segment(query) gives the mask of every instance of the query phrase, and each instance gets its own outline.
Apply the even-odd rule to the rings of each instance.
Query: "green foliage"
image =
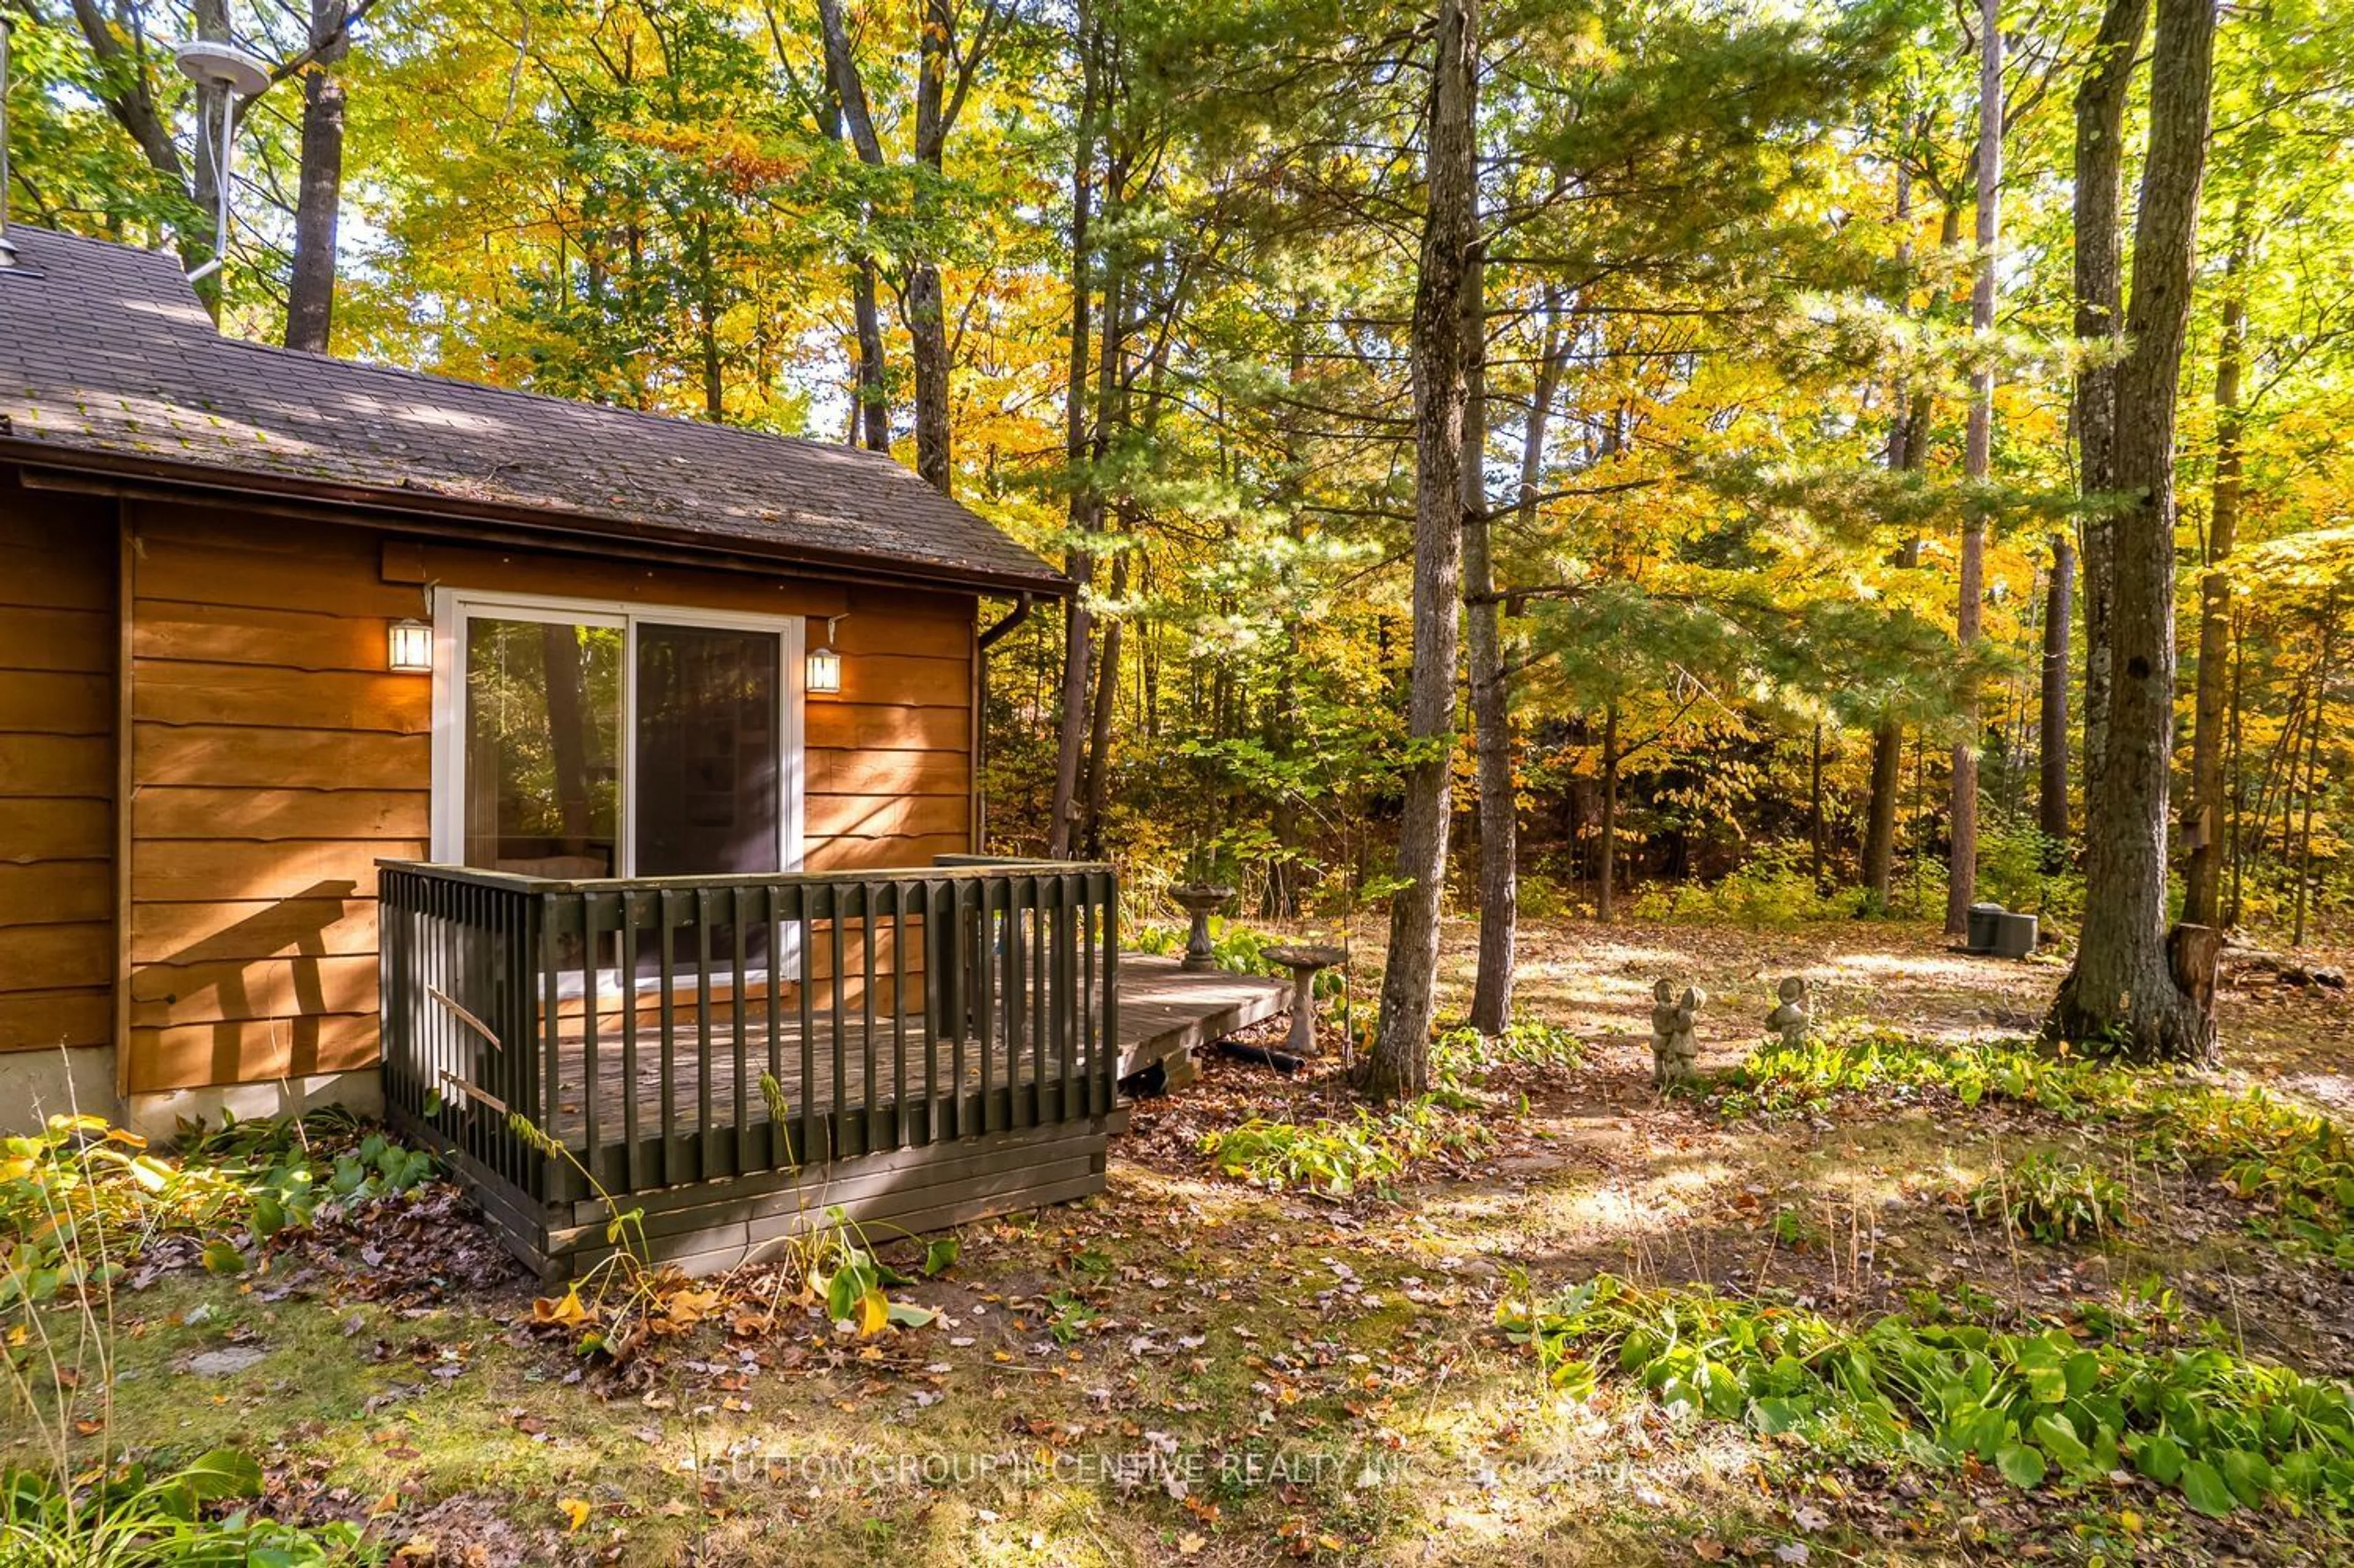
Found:
[[[1444,1081],[1478,1081],[1498,1067],[1512,1065],[1550,1073],[1565,1073],[1585,1065],[1584,1044],[1568,1030],[1528,1015],[1515,1016],[1500,1034],[1485,1035],[1466,1024],[1440,1032],[1433,1044],[1432,1062],[1434,1075]]]
[[[1774,1037],[1760,1043],[1730,1075],[1715,1103],[1724,1115],[1781,1114],[1819,1109],[1844,1097],[1867,1095],[1907,1101],[1947,1095],[1970,1107],[1990,1095],[2077,1118],[2097,1107],[2129,1106],[2137,1092],[2134,1075],[2125,1069],[2076,1058],[2021,1041],[1967,1042],[1949,1045],[1885,1030],[1869,1029],[1850,1033],[1812,1036],[1794,1046]]]
[[[1293,971],[1268,956],[1268,950],[1298,938],[1268,932],[1222,916],[1211,916],[1207,921],[1215,967],[1233,972],[1288,979]],[[1178,956],[1185,952],[1189,937],[1185,926],[1147,923],[1124,938],[1129,950],[1160,956]],[[1344,968],[1336,966],[1317,972],[1314,990],[1320,998],[1340,995],[1345,986]]]
[[[1641,916],[1691,922],[1730,921],[1755,928],[1784,927],[1821,921],[1854,919],[1863,912],[1863,894],[1857,888],[1819,886],[1811,873],[1809,845],[1798,841],[1776,841],[1755,845],[1742,864],[1711,886],[1685,883],[1651,888],[1635,901],[1635,913]]]
[[[2133,1217],[2125,1186],[2097,1166],[2040,1151],[1985,1179],[1971,1196],[1973,1210],[1981,1218],[2000,1218],[2009,1229],[2051,1245],[2105,1234],[2131,1223]]]
[[[2083,914],[2084,880],[2082,872],[2070,863],[2066,849],[2043,834],[2031,819],[1999,811],[1989,813],[1981,827],[1978,857],[1978,887],[1981,897],[2014,910],[2037,913],[2046,921],[2073,921]]]
[[[432,1157],[371,1132],[352,1142],[347,1128],[327,1122],[314,1135],[295,1120],[234,1123],[194,1139],[187,1153],[175,1159],[151,1151],[143,1139],[94,1116],[58,1115],[39,1133],[0,1139],[0,1312],[53,1298],[60,1291],[101,1284],[158,1235],[179,1234],[203,1239],[205,1266],[215,1273],[241,1273],[278,1231],[311,1223],[323,1202],[351,1207],[408,1192],[433,1177]]]
[[[2183,1347],[2127,1321],[2106,1317],[2004,1334],[1967,1321],[1921,1322],[1891,1314],[1859,1330],[1799,1308],[1726,1298],[1706,1290],[1647,1290],[1606,1274],[1540,1302],[1521,1280],[1496,1317],[1510,1341],[1528,1347],[1553,1385],[1582,1396],[1611,1374],[1628,1379],[1677,1417],[1704,1416],[1923,1465],[1992,1467],[2016,1487],[2101,1485],[2124,1469],[2179,1491],[2190,1507],[2218,1516],[2277,1501],[2299,1508],[2354,1509],[2354,1390],[2212,1346]]]
[[[223,1448],[201,1456],[177,1470],[153,1478],[139,1465],[128,1465],[63,1488],[50,1476],[21,1467],[0,1471],[0,1561],[27,1568],[178,1568],[182,1565],[267,1565],[270,1568],[299,1568],[302,1565],[382,1561],[385,1552],[366,1542],[358,1528],[345,1521],[302,1528],[257,1517],[243,1508],[217,1519],[207,1513],[220,1505],[260,1497],[263,1473],[251,1457]]]
[[[1883,1030],[1786,1044],[1777,1039],[1762,1042],[1728,1076],[1713,1103],[1726,1116],[1812,1112],[1855,1096],[1917,1102],[1947,1096],[1967,1107],[1989,1097],[2041,1108],[2073,1121],[2095,1118],[2134,1122],[2144,1156],[2210,1172],[2230,1192],[2258,1209],[2251,1227],[2291,1251],[2310,1253],[2353,1267],[2354,1140],[2330,1118],[2286,1103],[2259,1088],[2237,1090],[2069,1055],[2015,1040],[1945,1045]],[[2058,1161],[2031,1173],[2065,1183]]]
[[[1473,1154],[1491,1145],[1493,1137],[1480,1123],[1468,1118],[1433,1095],[1379,1113],[1360,1107],[1351,1120],[1322,1118],[1308,1123],[1281,1122],[1255,1118],[1233,1128],[1204,1135],[1200,1147],[1223,1172],[1278,1188],[1297,1183],[1340,1197],[1368,1184],[1381,1187],[1416,1163],[1437,1157]]]
[[[2293,1107],[2258,1089],[2234,1093],[2202,1087],[2170,1091],[2160,1097],[2158,1118],[2147,1140],[2153,1153],[2214,1171],[2225,1189],[2259,1209],[2251,1227],[2293,1251],[2310,1252],[2345,1266],[2354,1266],[2354,1236],[2349,1236],[2349,1218],[2354,1214],[2354,1149],[2343,1128],[2327,1118]]]

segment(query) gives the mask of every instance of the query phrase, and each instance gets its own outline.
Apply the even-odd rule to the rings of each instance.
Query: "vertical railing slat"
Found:
[[[949,1026],[947,996],[949,976],[955,962],[954,946],[946,938],[952,926],[949,885],[933,879],[924,882],[925,954],[924,1048],[925,1053],[923,1141],[928,1144],[940,1140],[943,1136],[939,1090],[939,1046],[942,1030]]]
[[[695,936],[695,965],[696,1130],[693,1144],[689,1180],[698,1180],[709,1174],[708,1163],[714,1133],[712,1077],[715,1066],[712,1031],[712,890],[707,887],[695,888],[692,905]],[[675,1045],[666,1041],[666,1050],[674,1054]]]
[[[746,911],[749,890],[739,885],[729,890],[730,916],[728,923],[733,975],[731,990],[730,1022],[733,1069],[731,1171],[740,1175],[754,1167],[749,1118],[751,1084],[748,1053],[748,992],[750,986]]]
[[[765,1003],[768,1073],[781,1093],[785,1081],[781,1033],[781,1014],[786,977],[786,958],[780,906],[780,890],[773,885],[763,891],[763,916],[767,937],[769,980]],[[789,1143],[790,1133],[784,1117],[772,1109],[769,1114],[769,1166],[780,1169],[791,1164]]]
[[[894,883],[891,905],[893,951],[891,969],[890,1017],[893,1041],[894,1083],[893,1145],[904,1146],[910,1140],[907,1130],[909,1112],[907,1079],[907,1029],[906,999],[907,954],[906,902],[910,884],[905,881]]]
[[[639,963],[640,899],[626,892],[617,895],[620,959],[618,995],[623,1028],[620,1094],[630,1192],[640,1192],[652,1185],[644,1145],[640,1097],[640,1023],[636,980]]]
[[[799,964],[798,1014],[801,1040],[801,1078],[798,1086],[801,1106],[801,1144],[796,1163],[806,1165],[824,1157],[816,1140],[817,1077],[813,997],[815,957],[814,936],[809,887],[798,888],[797,931]]]
[[[864,1118],[864,1148],[870,1153],[885,1146],[883,1128],[885,1117],[877,1054],[876,1020],[877,942],[880,935],[877,918],[878,884],[864,881],[860,887],[862,958],[863,961],[862,1032]]]
[[[654,903],[657,947],[658,1062],[661,1110],[661,1166],[665,1185],[682,1180],[678,1157],[675,1055],[676,1028],[674,992],[675,972],[672,889],[659,889]]]
[[[599,948],[590,900],[585,893],[564,895],[560,906],[578,910],[581,933],[583,1007],[580,1097],[582,1127],[582,1167],[602,1180],[603,1161],[599,1098],[599,1067],[594,994]],[[550,1079],[560,1086],[563,1038],[560,969],[561,935],[552,938],[543,981],[546,999],[543,1028],[549,1055],[559,1065]]]
[[[831,969],[829,991],[832,1069],[832,1097],[828,1119],[827,1158],[839,1158],[845,1146],[845,1119],[848,1107],[847,1078],[844,925],[842,889],[838,885],[826,890],[830,918],[828,922]]]

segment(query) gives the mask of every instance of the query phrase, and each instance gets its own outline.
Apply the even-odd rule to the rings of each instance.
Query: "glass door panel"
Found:
[[[772,631],[640,623],[636,626],[636,770],[631,792],[637,876],[775,872],[780,868],[782,749],[780,638]]]
[[[605,877],[618,873],[622,627],[476,615],[465,620],[463,861],[468,865],[556,878]]]

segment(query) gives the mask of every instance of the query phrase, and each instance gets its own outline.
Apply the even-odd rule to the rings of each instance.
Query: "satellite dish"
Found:
[[[198,39],[185,42],[175,49],[175,61],[180,71],[200,86],[220,90],[239,99],[257,97],[271,84],[266,66],[252,55],[228,43]]]

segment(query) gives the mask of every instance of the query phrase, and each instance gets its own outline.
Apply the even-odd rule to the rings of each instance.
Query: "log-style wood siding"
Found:
[[[131,966],[127,1087],[133,1093],[365,1067],[376,1056],[376,859],[429,853],[431,677],[385,671],[387,622],[426,613],[426,584],[696,608],[820,616],[846,613],[834,639],[846,656],[841,696],[811,698],[806,709],[805,851],[811,871],[912,864],[970,849],[974,596],[419,542],[373,529],[244,515],[231,509],[133,503]],[[104,794],[91,822],[58,821],[58,832],[105,836]]]
[[[0,1053],[99,1045],[111,1040],[117,945],[114,931],[115,659],[117,534],[113,504],[84,498],[28,494],[0,471]]]

